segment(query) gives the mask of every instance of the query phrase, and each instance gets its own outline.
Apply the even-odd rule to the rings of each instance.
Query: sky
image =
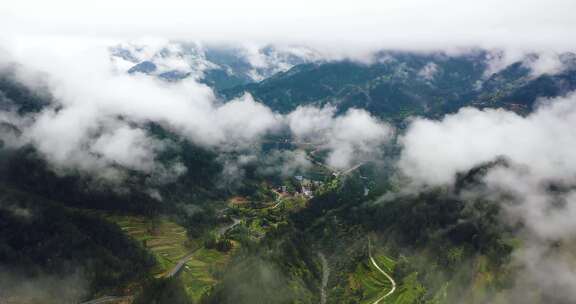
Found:
[[[161,37],[171,39],[188,39],[208,41],[246,41],[300,44],[307,44],[321,48],[366,49],[378,47],[419,49],[475,46],[488,47],[529,48],[562,51],[575,48],[576,42],[572,37],[576,30],[576,19],[572,17],[576,8],[576,0],[518,0],[500,1],[440,0],[328,1],[322,0],[266,1],[256,0],[234,1],[215,0],[207,1],[180,1],[176,0],[154,1],[114,1],[110,0],[92,1],[73,1],[67,0],[45,1],[23,0],[4,0],[0,5],[0,38],[9,39],[28,37],[71,36],[126,39],[146,37]]]

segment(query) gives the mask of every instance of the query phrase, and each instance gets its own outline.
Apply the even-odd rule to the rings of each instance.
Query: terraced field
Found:
[[[193,253],[192,257],[185,265],[180,275],[189,296],[193,299],[194,303],[198,302],[201,298],[203,294],[210,290],[218,281],[220,275],[224,272],[230,258],[232,252],[225,253],[212,249],[201,248]],[[237,248],[237,244],[233,242],[233,246]]]
[[[158,265],[151,271],[155,277],[163,277],[184,257],[190,256],[178,276],[184,284],[187,293],[195,303],[199,301],[203,294],[218,282],[219,273],[223,271],[233,251],[225,253],[212,249],[205,249],[201,240],[188,240],[185,228],[167,219],[150,220],[146,217],[109,215],[105,217],[120,226],[123,231],[133,238],[137,240],[154,255]],[[234,249],[239,246],[233,242]]]
[[[362,304],[372,304],[392,289],[391,282],[367,260],[358,265],[355,272],[349,276],[350,286],[353,290],[360,290],[362,294]],[[397,285],[397,289],[389,296],[377,303],[380,304],[408,304],[417,302],[420,297],[425,293],[424,287],[418,282],[417,277],[418,274],[415,272],[403,278],[395,278]],[[378,266],[387,273],[392,275],[396,262],[390,258],[384,255],[375,255],[374,258]]]
[[[369,260],[367,260],[358,265],[355,272],[349,278],[352,288],[362,290],[363,300],[361,303],[371,304],[384,294],[392,289],[391,282],[371,264]],[[382,269],[388,273],[392,273],[395,265],[395,261],[385,256],[382,255],[373,257]],[[392,303],[384,300],[380,303]]]
[[[387,298],[380,303],[408,304],[411,303],[417,303],[419,299],[423,296],[426,290],[418,281],[417,277],[418,273],[414,272],[407,276],[400,282],[398,282],[399,286],[395,292]]]
[[[157,264],[152,273],[157,277],[162,276],[175,266],[178,261],[200,247],[200,243],[188,240],[185,228],[177,224],[166,219],[151,220],[145,217],[133,216],[122,216],[114,215],[106,217],[121,227],[121,229],[131,237],[137,240],[155,256]]]

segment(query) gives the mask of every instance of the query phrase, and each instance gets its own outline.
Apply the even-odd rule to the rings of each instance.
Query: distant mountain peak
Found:
[[[155,72],[157,69],[157,65],[150,61],[144,61],[135,65],[131,68],[128,71],[129,74],[138,73],[150,74]]]
[[[232,87],[261,81],[277,73],[286,71],[297,65],[317,61],[321,58],[318,53],[311,49],[302,47],[278,47],[271,45],[260,46],[244,45],[202,45],[198,43],[170,42],[164,43],[126,43],[110,48],[110,55],[122,66],[119,70],[125,70],[131,74],[139,72],[145,74],[158,77],[164,80],[176,81],[188,77],[192,77],[217,89],[224,89]]]

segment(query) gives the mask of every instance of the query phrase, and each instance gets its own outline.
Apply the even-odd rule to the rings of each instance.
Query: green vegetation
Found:
[[[232,254],[232,252],[224,253],[215,249],[211,249],[201,248],[193,253],[192,257],[185,265],[180,276],[187,293],[193,300],[195,304],[204,297],[207,296],[214,286],[221,280],[225,273],[227,264],[228,264]]]
[[[236,160],[241,152],[220,153],[193,144],[159,124],[147,123],[142,126],[148,135],[166,144],[155,160],[166,165],[182,164],[188,169],[173,180],[159,182],[147,174],[125,170],[126,180],[120,187],[104,183],[96,177],[76,172],[55,172],[44,156],[29,145],[15,150],[3,148],[0,152],[0,269],[18,276],[19,280],[0,279],[0,289],[8,290],[25,281],[57,276],[80,276],[86,286],[77,287],[80,295],[63,303],[107,295],[132,295],[137,303],[241,303],[318,303],[322,289],[326,291],[328,303],[372,303],[391,289],[391,282],[370,263],[366,248],[368,235],[375,240],[374,255],[377,264],[395,279],[398,289],[381,303],[409,304],[472,303],[507,303],[506,293],[513,285],[512,251],[521,245],[514,237],[517,228],[502,224],[500,205],[490,197],[463,196],[469,189],[483,189],[483,176],[489,167],[503,165],[501,160],[489,163],[459,175],[453,185],[421,189],[417,192],[406,193],[407,183],[396,175],[395,165],[365,166],[346,176],[333,177],[329,168],[318,164],[326,159],[328,152],[308,143],[296,143],[287,135],[266,135],[266,142],[255,155],[268,156],[283,150],[304,150],[316,165],[305,172],[282,174],[262,168],[282,164],[281,158],[262,164],[250,161],[239,169],[244,175],[241,181],[227,179],[221,174],[228,158]],[[300,65],[263,81],[246,85],[246,79],[227,78],[225,74],[208,74],[207,83],[219,83],[223,96],[229,98],[247,91],[275,111],[288,112],[301,105],[335,105],[339,114],[351,108],[362,108],[383,119],[397,123],[400,135],[409,116],[439,117],[466,106],[507,108],[522,114],[530,112],[538,98],[562,95],[576,88],[575,70],[567,70],[555,75],[529,76],[530,70],[521,63],[512,65],[485,80],[486,53],[480,51],[469,56],[388,52],[379,55],[393,59],[366,65],[347,61]],[[40,96],[0,74],[0,103],[5,108],[15,109],[19,114],[39,112],[51,98]],[[418,73],[429,63],[436,63],[439,73],[429,80]],[[19,133],[18,126],[5,122],[0,127],[6,134]],[[300,175],[323,183],[305,183],[287,175]],[[400,147],[385,147],[385,155],[395,158]],[[313,198],[298,193],[304,187],[314,191]],[[326,256],[327,270],[319,260],[319,252]],[[326,286],[321,285],[325,271],[330,273]],[[179,264],[183,266],[175,276],[169,275]]]
[[[148,270],[154,263],[153,258],[135,242],[122,233],[118,227],[89,212],[67,208],[58,203],[1,185],[0,192],[0,268],[6,269],[15,274],[23,281],[27,279],[34,281],[47,276],[62,278],[75,275],[80,272],[80,278],[74,280],[74,287],[70,283],[69,289],[77,288],[78,297],[89,298],[105,294],[121,294],[148,278]],[[18,287],[18,281],[12,281],[13,287]],[[81,286],[84,279],[89,286]],[[47,286],[36,286],[37,289],[43,289]]]
[[[139,242],[145,248],[149,250],[153,255],[157,263],[151,273],[156,277],[162,277],[174,267],[180,259],[184,258],[189,255],[194,251],[200,248],[201,245],[199,241],[189,240],[185,228],[165,218],[155,218],[151,219],[143,216],[115,215],[106,216],[106,218],[115,223],[128,235]]]
[[[367,259],[358,263],[354,271],[349,274],[345,297],[346,301],[356,301],[360,303],[372,304],[377,300],[391,291],[392,285],[389,279],[384,275]],[[414,272],[404,276],[399,275],[396,271],[396,261],[385,255],[377,255],[373,257],[378,266],[388,274],[392,276],[397,285],[395,291],[378,303],[384,304],[388,303],[403,304],[418,303],[424,296],[426,289],[418,280],[418,273]],[[397,276],[401,278],[394,278]]]
[[[381,303],[450,303],[456,299],[465,298],[472,304],[498,299],[498,291],[510,285],[508,263],[514,240],[508,237],[508,227],[499,226],[495,219],[499,209],[490,201],[459,200],[454,192],[477,185],[479,170],[459,177],[454,187],[430,190],[418,194],[400,195],[386,202],[366,203],[384,192],[393,192],[402,188],[401,184],[393,185],[386,179],[376,184],[367,184],[362,176],[377,176],[361,168],[356,175],[327,179],[315,192],[315,197],[310,200],[299,194],[279,193],[265,182],[260,182],[249,197],[233,197],[227,204],[221,201],[196,204],[192,212],[169,216],[151,216],[105,212],[71,211],[97,220],[103,213],[105,218],[118,225],[117,233],[132,237],[132,247],[147,249],[152,258],[140,272],[139,279],[128,277],[122,280],[124,286],[135,286],[134,282],[143,287],[124,289],[119,293],[137,295],[137,303],[161,303],[167,299],[174,299],[174,303],[200,302],[214,303],[315,303],[319,301],[322,270],[317,253],[324,252],[329,262],[330,277],[326,287],[328,303],[370,303],[390,290],[390,282],[369,263],[366,249],[368,233],[378,236],[374,254],[378,264],[397,281],[397,290]],[[93,295],[102,295],[111,290],[102,283],[95,283]],[[172,278],[164,278],[181,261],[185,261],[180,273]],[[368,197],[363,194],[366,185],[374,189]],[[135,262],[122,260],[127,266]],[[98,277],[93,282],[103,282]],[[137,291],[144,290],[145,297]]]
[[[235,197],[229,204],[230,208],[229,212],[231,216],[242,219],[241,223],[242,229],[238,229],[230,232],[230,236],[240,241],[244,237],[249,237],[253,239],[262,239],[267,233],[276,229],[280,226],[288,224],[288,216],[292,213],[305,207],[307,203],[307,199],[300,195],[295,195],[285,194],[279,195],[274,192],[276,198],[272,201],[261,203],[256,203],[247,199]],[[242,231],[247,232],[244,235]]]
[[[360,303],[372,303],[379,298],[390,291],[392,287],[390,280],[373,266],[369,260],[359,263],[354,272],[350,274],[349,281],[349,294],[348,298],[359,296]],[[385,271],[389,274],[393,273],[395,262],[391,259],[385,256],[376,256],[375,259],[377,264]],[[383,301],[382,303],[387,303]]]
[[[150,272],[158,279],[165,278],[177,265],[181,261],[185,261],[184,265],[175,277],[189,299],[196,303],[202,299],[220,280],[226,266],[234,252],[235,248],[239,246],[237,242],[231,242],[231,250],[224,252],[215,248],[206,248],[206,240],[198,239],[189,239],[185,228],[165,218],[149,218],[141,216],[119,215],[106,215],[107,219],[115,223],[128,235],[136,240],[153,254],[156,264]],[[164,288],[174,287],[176,283],[165,283]]]
[[[330,62],[321,64],[303,64],[258,83],[247,84],[223,90],[223,95],[230,98],[249,92],[258,100],[277,111],[287,113],[302,105],[323,105],[329,103],[337,106],[340,113],[352,108],[365,109],[375,115],[402,125],[405,118],[414,115],[439,117],[466,106],[500,108],[505,108],[525,115],[533,110],[538,99],[564,95],[576,89],[575,71],[571,68],[556,74],[544,74],[532,78],[530,69],[522,61],[512,64],[485,79],[492,54],[478,50],[464,56],[445,56],[445,54],[419,54],[399,52],[383,52],[378,55],[387,60],[368,65],[347,61]],[[427,64],[434,64],[436,72],[431,78],[423,77],[420,73]]]
[[[193,303],[185,292],[182,282],[177,278],[171,278],[167,279],[158,279],[147,281],[142,292],[135,299],[133,303],[136,304],[191,304]]]
[[[205,248],[205,241],[198,239],[189,239],[185,228],[165,218],[148,218],[141,216],[115,215],[109,215],[105,217],[115,223],[128,235],[136,240],[153,254],[157,264],[152,268],[151,273],[158,279],[164,278],[182,259],[186,261],[180,271],[175,277],[182,281],[180,285],[189,299],[196,303],[219,281],[233,251],[223,252],[216,249]],[[166,283],[165,288],[172,286],[176,283]],[[231,247],[238,247],[237,243],[233,243]]]

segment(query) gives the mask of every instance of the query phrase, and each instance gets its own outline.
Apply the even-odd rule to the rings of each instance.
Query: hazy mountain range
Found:
[[[217,89],[225,89],[240,85],[261,81],[279,72],[286,71],[296,65],[321,60],[320,54],[307,47],[286,47],[238,45],[203,45],[199,43],[184,43],[173,42],[166,44],[151,45],[133,44],[129,43],[109,48],[113,59],[117,61],[119,67],[126,70],[130,73],[142,73],[156,76],[169,81],[179,80],[188,77],[192,77]]]
[[[335,105],[341,113],[350,108],[362,108],[380,117],[390,119],[400,119],[413,115],[440,115],[466,106],[487,107],[502,107],[523,113],[531,112],[537,99],[564,95],[575,89],[576,57],[573,53],[551,54],[527,53],[514,59],[506,58],[504,51],[473,49],[457,54],[434,52],[422,53],[391,51],[374,52],[368,59],[334,59],[312,49],[303,47],[288,47],[204,46],[197,44],[173,42],[167,45],[153,46],[128,44],[109,48],[114,60],[118,61],[118,65],[131,74],[140,73],[155,76],[168,81],[175,81],[191,77],[214,88],[225,100],[237,97],[247,92],[259,101],[277,111],[287,113],[303,105],[322,106],[328,104]]]

